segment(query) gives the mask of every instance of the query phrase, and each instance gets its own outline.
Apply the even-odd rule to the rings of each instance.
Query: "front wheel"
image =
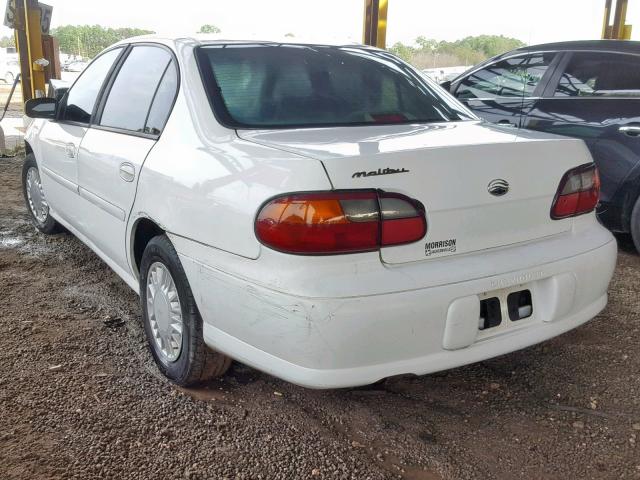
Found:
[[[631,233],[637,252],[640,253],[640,199],[639,197],[632,211],[630,226]]]
[[[223,354],[209,349],[204,343],[203,336],[202,321],[186,276],[174,247],[165,234],[153,238],[146,247],[142,258],[140,272],[140,290],[144,327],[148,344],[155,362],[162,373],[176,384],[184,386],[196,384],[224,374],[231,364],[231,359]]]
[[[33,225],[41,232],[47,234],[52,234],[60,232],[62,228],[50,214],[49,206],[42,185],[39,169],[33,154],[28,154],[25,159],[22,172],[22,182],[25,201]]]

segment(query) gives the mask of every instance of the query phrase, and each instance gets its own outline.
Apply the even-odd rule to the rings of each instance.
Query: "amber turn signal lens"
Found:
[[[402,195],[385,193],[372,190],[339,191],[292,194],[278,197],[265,204],[259,212],[256,221],[255,228],[258,239],[265,245],[282,252],[300,254],[335,254],[373,251],[382,247],[414,242],[426,235],[426,222],[424,210],[419,203]]]

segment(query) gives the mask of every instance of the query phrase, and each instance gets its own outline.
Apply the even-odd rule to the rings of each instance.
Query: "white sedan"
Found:
[[[424,374],[490,358],[546,340],[587,322],[604,308],[618,250],[613,236],[597,222],[594,212],[599,193],[599,176],[582,141],[485,124],[416,70],[384,51],[362,46],[148,37],[121,42],[103,52],[86,68],[61,101],[37,98],[26,105],[34,120],[27,133],[23,180],[26,202],[35,226],[45,234],[66,228],[94,250],[141,298],[143,321],[150,348],[161,372],[179,385],[193,384],[224,373],[232,358],[300,385],[322,388],[364,385],[396,374]]]

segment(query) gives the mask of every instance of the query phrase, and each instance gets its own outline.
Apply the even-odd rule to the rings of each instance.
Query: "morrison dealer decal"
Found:
[[[430,256],[435,254],[439,254],[447,252],[456,252],[456,238],[439,241],[430,242],[425,244],[425,255]]]

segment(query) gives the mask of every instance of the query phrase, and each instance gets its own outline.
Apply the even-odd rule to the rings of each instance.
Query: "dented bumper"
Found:
[[[204,334],[207,344],[246,364],[294,383],[313,388],[333,388],[369,384],[386,377],[401,374],[424,374],[467,364],[517,350],[553,337],[583,324],[599,313],[606,306],[608,285],[615,266],[617,248],[614,238],[598,225],[589,230],[518,246],[452,259],[442,259],[368,271],[367,278],[376,278],[376,293],[352,295],[363,290],[351,284],[360,276],[309,271],[299,282],[315,285],[309,289],[284,285],[266,285],[209,265],[183,244],[181,258],[204,320]],[[506,319],[496,329],[478,330],[478,306],[481,298],[493,295],[503,298],[517,289],[531,289],[533,300],[533,316],[516,322]],[[288,281],[296,277],[285,274],[286,264],[280,277]],[[436,281],[441,267],[449,273]],[[315,288],[320,295],[308,295]],[[389,292],[379,293],[385,287]]]

